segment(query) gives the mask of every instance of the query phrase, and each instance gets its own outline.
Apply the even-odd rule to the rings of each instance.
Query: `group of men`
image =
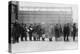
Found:
[[[69,41],[69,36],[73,36],[73,41],[75,41],[75,37],[77,33],[77,28],[75,23],[72,25],[71,26],[68,22],[66,25],[65,23],[62,29],[61,25],[56,24],[54,31],[55,29],[55,39],[56,41],[58,37],[63,36],[64,37],[64,41]]]
[[[46,34],[45,29],[42,28],[40,24],[36,25],[38,24],[33,24],[35,25],[31,24],[29,26],[25,26],[27,25],[22,23],[23,24],[20,24],[16,22],[13,24],[12,32],[11,37],[12,35],[13,43],[19,42],[19,38],[22,40],[20,41],[24,41],[24,38],[26,42],[27,41],[27,37],[29,37],[29,40],[32,41],[32,36],[35,42],[36,41],[40,41],[41,36],[42,38],[42,40],[45,41],[45,40],[44,36],[43,38],[44,34]],[[70,26],[68,25],[70,24],[65,24],[64,27],[60,27],[62,26],[58,24],[56,24],[54,28],[55,39],[57,42],[57,38],[60,38],[58,37],[63,36],[64,37],[64,41],[69,41],[69,37],[71,30]],[[75,41],[76,32],[77,32],[76,24],[74,23],[72,26],[73,31],[72,29],[73,38],[73,41]],[[52,37],[48,39],[50,40],[51,41],[52,41]]]
[[[24,38],[26,42],[27,40],[28,35],[29,36],[29,40],[32,41],[32,36],[34,40],[34,41],[39,40],[40,40],[41,35],[42,37],[43,32],[40,25],[36,25],[35,23],[33,27],[33,24],[30,24],[27,28],[26,24],[22,24],[24,23],[20,24],[17,22],[16,21],[13,25],[12,31],[11,34],[13,41],[13,43],[19,42],[19,38],[22,40],[20,41],[24,41]]]

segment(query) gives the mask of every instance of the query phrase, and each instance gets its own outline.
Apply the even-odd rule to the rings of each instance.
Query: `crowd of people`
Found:
[[[64,24],[64,26],[62,26],[60,24],[57,24],[50,29],[46,31],[46,28],[45,27],[42,27],[42,25],[41,24],[36,24],[35,22],[34,24],[28,24],[28,25],[27,24],[23,24],[23,23],[20,24],[21,23],[15,22],[15,23],[13,23],[13,26],[11,30],[11,39],[13,39],[13,43],[16,43],[16,42],[18,43],[19,42],[19,37],[21,41],[28,41],[27,39],[28,39],[29,36],[29,41],[45,41],[45,38],[48,37],[49,41],[53,41],[52,38],[55,37],[55,41],[57,41],[57,40],[59,37],[63,36],[64,39],[64,41],[69,41],[69,36],[72,36],[73,37],[73,41],[75,41],[75,36],[77,36],[77,31],[78,31],[78,28],[76,27],[76,23],[73,23],[71,26],[69,23]],[[32,39],[32,38],[34,38]],[[48,28],[47,28],[48,29]],[[41,38],[42,38],[42,39]],[[41,40],[40,40],[41,39]]]

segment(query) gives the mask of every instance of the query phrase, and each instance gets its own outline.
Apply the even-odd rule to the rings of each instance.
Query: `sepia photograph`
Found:
[[[8,38],[9,50],[10,53],[14,53],[23,52],[21,53],[28,52],[35,52],[48,51],[67,50],[71,50],[78,49],[78,15],[77,10],[78,12],[77,8],[78,9],[76,5],[64,4],[48,3],[31,2],[22,1],[9,1],[8,4],[8,16],[9,16],[8,20],[9,26],[8,24],[9,30],[9,34]]]

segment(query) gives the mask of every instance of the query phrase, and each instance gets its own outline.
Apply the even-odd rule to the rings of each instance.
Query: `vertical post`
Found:
[[[8,39],[9,47],[8,45],[9,49],[8,47],[10,53],[11,51],[11,12],[12,8],[11,5],[11,1],[9,1],[8,4],[8,17],[9,15],[8,22]]]

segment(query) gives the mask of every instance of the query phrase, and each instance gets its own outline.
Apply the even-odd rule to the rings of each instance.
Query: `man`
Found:
[[[61,38],[62,34],[62,28],[60,24],[59,31],[60,35],[59,35]]]
[[[29,36],[29,40],[32,41],[32,37],[33,29],[32,24],[31,24],[28,29],[29,31],[28,30]]]
[[[69,40],[68,35],[69,37],[70,31],[69,24],[65,24],[63,29],[64,37],[64,41],[70,41]],[[66,39],[67,36],[67,40]]]
[[[42,32],[41,30],[42,35],[41,38],[42,36],[42,41],[45,41],[45,36],[46,36],[45,32],[45,28],[42,28]]]
[[[57,38],[59,37],[59,28],[57,23],[54,29],[55,33],[55,39],[57,42]]]
[[[22,42],[24,37],[26,42],[27,41],[27,37],[26,32],[27,32],[25,23],[23,26],[22,24],[21,31],[21,40]]]
[[[40,37],[42,36],[42,32],[41,25],[39,25],[35,28],[37,29],[38,39],[40,42]]]
[[[15,22],[14,25],[14,37],[13,35],[14,42],[18,42],[17,43],[19,42],[20,32],[20,24],[17,22]]]
[[[76,25],[74,22],[73,27],[73,41],[75,41],[76,31],[77,33]]]
[[[38,25],[36,24],[34,24],[33,29],[33,35],[34,41],[36,41],[38,37],[38,33],[37,35],[38,29]]]

